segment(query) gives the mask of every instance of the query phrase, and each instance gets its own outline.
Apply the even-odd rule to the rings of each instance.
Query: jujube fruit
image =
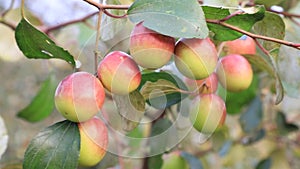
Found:
[[[106,55],[104,59],[99,63],[97,71],[98,76],[105,88],[112,93],[120,95],[124,95],[128,94],[138,88],[139,85],[141,81],[141,74],[139,68],[133,59],[126,53],[119,51],[115,51]]]
[[[97,114],[100,110],[103,104],[105,97],[105,92],[103,87],[101,83],[98,78],[91,74],[86,72],[76,72],[64,78],[58,85],[56,89],[55,96],[55,104],[58,111],[67,119],[74,122],[82,122],[87,120],[91,118]]]
[[[246,54],[256,54],[256,44],[254,40],[250,37],[244,35],[238,39],[231,41],[226,41],[224,45],[224,49],[223,49],[227,55],[230,54],[241,54],[239,55]]]
[[[205,134],[211,134],[220,129],[223,125],[225,121],[226,115],[226,107],[224,101],[218,95],[214,94],[204,94],[198,96],[193,99],[190,108],[190,116],[189,116],[194,128],[198,131]]]
[[[218,58],[217,52],[215,46],[209,38],[202,39],[198,39],[194,38],[195,39],[180,39],[177,43],[175,47],[175,64],[178,70],[185,76],[191,79],[197,79],[197,80],[206,78],[207,77],[214,71],[217,64]]]
[[[174,51],[175,43],[175,39],[172,37],[167,36],[160,34],[145,27],[144,27],[142,22],[141,22],[134,27],[130,36],[130,53],[133,58],[136,62],[139,65],[145,68],[152,69],[156,69],[161,67],[168,63],[172,56]]]
[[[222,86],[227,90],[233,92],[237,92],[242,91],[248,88],[251,84],[253,77],[253,73],[251,65],[243,56],[235,54],[230,54],[220,59],[216,70],[219,81]]]
[[[108,132],[107,128],[103,122],[97,117],[93,117],[93,118],[87,121],[80,123],[78,123],[78,126],[80,134],[80,146],[79,165],[82,166],[89,167],[94,166],[102,160],[106,153],[106,151],[108,144]]]

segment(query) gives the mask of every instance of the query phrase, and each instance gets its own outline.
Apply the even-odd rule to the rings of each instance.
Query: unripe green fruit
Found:
[[[160,34],[145,27],[144,27],[142,22],[135,26],[130,36],[130,53],[137,64],[145,68],[152,69],[156,69],[161,67],[168,63],[172,56],[174,51],[175,43],[175,39],[172,37],[167,36]]]
[[[109,91],[115,94],[121,95],[125,95],[128,94],[138,88],[139,85],[141,81],[141,74],[139,69],[136,63],[131,58],[129,55],[123,52],[119,51],[114,51],[105,56],[105,58],[99,63],[97,71],[98,76],[105,88]]]
[[[55,104],[58,111],[67,119],[74,122],[82,122],[87,120],[91,118],[97,114],[100,110],[103,104],[105,97],[105,92],[103,87],[101,83],[98,78],[91,74],[86,72],[76,72],[64,78],[58,85],[55,94]]]
[[[187,162],[184,158],[180,156],[180,152],[178,151],[174,151],[176,152],[172,152],[168,154],[164,154],[163,159],[163,164],[161,168],[162,169],[188,169],[189,167]]]
[[[217,64],[218,58],[217,52],[215,46],[209,38],[205,38],[207,39],[180,39],[177,43],[175,47],[175,63],[178,70],[185,76],[191,79],[196,79],[198,80],[206,78],[214,71]]]
[[[251,84],[253,77],[253,73],[252,68],[249,62],[243,56],[235,54],[230,54],[220,59],[219,63],[218,64],[216,72],[220,83],[226,90],[233,92],[237,92],[242,91],[248,88]]]
[[[106,151],[108,143],[108,132],[107,128],[103,122],[97,117],[95,117],[87,121],[80,123],[78,123],[78,126],[80,134],[80,148],[79,165],[82,166],[89,167],[94,166],[102,160],[106,153]]]
[[[224,49],[223,49],[227,55],[230,54],[241,54],[239,55],[246,54],[256,54],[256,44],[254,40],[250,37],[246,36],[242,36],[241,38],[231,41],[229,41],[225,42]]]
[[[190,110],[190,119],[192,123],[194,128],[198,131],[205,134],[211,134],[215,131],[220,129],[220,127],[224,124],[226,116],[226,109],[224,101],[218,95],[214,94],[204,94],[194,98],[191,105]]]

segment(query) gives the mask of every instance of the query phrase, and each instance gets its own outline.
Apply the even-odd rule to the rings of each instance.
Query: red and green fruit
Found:
[[[225,121],[226,115],[226,109],[224,101],[218,95],[214,94],[204,94],[196,97],[194,99],[191,104],[190,111],[190,116],[189,116],[194,128],[198,131],[205,134],[211,134],[215,131],[220,129],[223,125]]]
[[[256,42],[250,37],[244,35],[240,38],[232,41],[229,41],[225,42],[224,49],[223,49],[227,55],[230,54],[241,54],[239,55],[246,54],[256,54]]]
[[[93,118],[87,121],[80,123],[78,123],[78,126],[80,134],[80,146],[79,165],[82,166],[89,167],[94,166],[101,161],[106,153],[106,151],[108,144],[108,132],[107,128],[103,122],[97,117],[93,117]]]
[[[172,56],[174,51],[175,43],[175,39],[172,37],[167,36],[160,34],[145,27],[144,27],[142,22],[135,26],[130,36],[130,53],[137,64],[145,68],[152,69],[156,69],[161,67],[168,63]]]
[[[189,166],[186,160],[180,155],[180,151],[176,151],[172,152],[168,154],[164,154],[163,157],[163,164],[161,168],[162,169],[188,169],[189,167]]]
[[[217,51],[214,44],[212,42],[209,38],[204,38],[206,39],[180,39],[177,43],[175,47],[175,63],[178,70],[185,76],[191,79],[197,79],[197,80],[206,78],[212,73],[213,73],[217,64],[218,58]]]
[[[218,85],[218,80],[217,75],[214,71],[210,76],[204,79],[200,80],[195,80],[187,78],[185,80],[187,87],[188,85],[189,90],[193,91],[198,90],[199,92],[199,94],[206,94],[215,93],[217,91]]]
[[[123,52],[119,51],[115,51],[110,53],[99,63],[97,71],[98,76],[105,88],[112,93],[120,95],[124,95],[128,94],[138,88],[139,85],[141,81],[141,74],[139,68],[133,59],[127,54]]]
[[[237,92],[242,91],[248,88],[251,84],[253,77],[253,73],[251,65],[243,56],[235,54],[230,54],[220,59],[219,63],[218,64],[216,72],[220,83],[225,89],[231,92]]]
[[[55,96],[55,104],[58,111],[67,119],[74,122],[82,122],[88,120],[97,114],[100,110],[103,104],[105,97],[105,92],[103,87],[101,83],[98,78],[91,74],[86,72],[76,72],[64,78],[58,85],[56,89]]]

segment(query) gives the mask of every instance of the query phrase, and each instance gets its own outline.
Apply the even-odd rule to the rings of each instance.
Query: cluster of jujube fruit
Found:
[[[227,49],[228,55],[219,59],[215,45],[209,38],[201,39],[186,39],[182,38],[175,42],[175,38],[162,35],[143,26],[140,22],[134,28],[130,36],[130,55],[121,51],[114,51],[106,55],[103,60],[99,63],[97,71],[97,76],[86,72],[76,72],[64,78],[59,84],[56,90],[55,97],[55,104],[57,109],[66,119],[78,123],[81,141],[79,164],[85,166],[92,166],[98,163],[102,159],[105,154],[108,143],[108,131],[104,123],[96,115],[101,109],[105,99],[106,92],[118,95],[126,95],[138,89],[142,78],[140,67],[146,69],[155,70],[169,63],[174,54],[174,61],[177,68],[186,78],[185,81],[188,86],[194,82],[197,86],[191,90],[195,93],[190,109],[190,119],[195,129],[203,133],[212,133],[217,129],[221,127],[225,120],[226,114],[225,102],[216,93],[219,81],[223,87],[229,91],[240,91],[248,88],[252,80],[252,71],[251,66],[245,58],[238,53],[237,49],[245,50],[239,47],[243,43],[233,44],[229,42],[225,45]]]

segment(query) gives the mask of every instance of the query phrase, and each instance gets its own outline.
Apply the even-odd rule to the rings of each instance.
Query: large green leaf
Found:
[[[73,169],[77,168],[78,164],[80,145],[80,137],[79,130],[77,124],[66,120],[65,121],[59,122],[51,126],[50,126],[38,133],[38,135],[34,137],[27,148],[25,153],[23,165],[23,169]]]
[[[142,78],[141,83],[139,88],[145,98],[150,105],[156,108],[163,109],[179,102],[183,99],[188,96],[188,95],[183,92],[188,90],[186,86],[183,81],[176,76],[172,74],[165,72],[149,72],[151,73],[146,73],[142,74]]]
[[[27,58],[42,59],[46,59],[57,58],[62,59],[66,61],[72,65],[75,66],[75,62],[73,57],[69,52],[58,46],[46,35],[37,29],[29,23],[23,18],[20,22],[16,28],[15,33],[15,37],[17,44],[19,48]]]
[[[226,23],[244,30],[246,31],[250,31],[253,25],[258,21],[262,20],[264,16],[265,10],[266,9],[262,6],[256,6],[258,7],[254,7],[242,9],[244,13],[236,15],[225,21],[225,23]],[[207,23],[208,27],[214,34],[214,39],[221,41],[225,41],[232,40],[236,39],[242,36],[243,34],[231,29],[225,27],[216,23]],[[230,13],[229,9],[215,7],[209,6],[202,6],[203,10],[205,14],[206,19],[215,20],[221,20],[225,18],[230,15]]]
[[[57,84],[57,82],[54,74],[50,74],[50,75],[43,83],[40,89],[36,95],[32,100],[30,104],[23,109],[17,113],[17,116],[30,122],[36,122],[41,120],[49,116],[52,112],[54,108],[54,95]]]
[[[204,14],[197,0],[136,0],[130,7],[127,14],[132,22],[137,23],[144,21],[143,25],[148,28],[163,34],[174,37],[195,38],[204,38],[208,36],[208,30],[205,19]]]

